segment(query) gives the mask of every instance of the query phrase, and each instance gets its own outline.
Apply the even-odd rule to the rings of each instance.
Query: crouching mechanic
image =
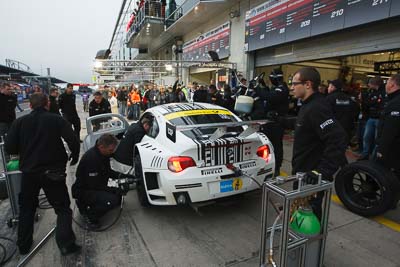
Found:
[[[117,179],[119,174],[111,170],[110,165],[110,158],[114,152],[118,144],[116,137],[110,134],[104,134],[97,140],[96,145],[87,151],[80,160],[76,173],[76,180],[72,187],[72,195],[75,199],[81,215],[88,221],[88,226],[93,229],[100,228],[99,219],[112,209],[119,205],[121,200],[121,194],[117,188],[107,187],[109,178]]]

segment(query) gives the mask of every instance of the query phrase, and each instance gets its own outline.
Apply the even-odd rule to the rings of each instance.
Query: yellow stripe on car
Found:
[[[205,109],[203,110],[193,110],[181,111],[164,115],[164,116],[167,120],[171,120],[177,118],[190,116],[207,115],[213,114],[222,115],[232,115],[232,113],[231,112],[227,110],[213,109]]]

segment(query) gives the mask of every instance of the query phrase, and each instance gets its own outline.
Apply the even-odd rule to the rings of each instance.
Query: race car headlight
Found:
[[[195,162],[194,161],[191,157],[170,157],[168,161],[168,168],[170,171],[178,173],[186,169],[187,168],[196,166]]]
[[[257,150],[257,155],[267,161],[269,160],[270,152],[269,147],[266,145],[264,145],[260,147]]]

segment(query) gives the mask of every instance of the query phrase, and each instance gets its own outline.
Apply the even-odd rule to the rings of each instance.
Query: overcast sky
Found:
[[[17,60],[29,65],[34,73],[46,75],[46,67],[50,67],[52,76],[71,82],[91,82],[93,61],[97,51],[108,48],[120,8],[122,0],[0,0],[0,64],[5,65],[5,58]]]

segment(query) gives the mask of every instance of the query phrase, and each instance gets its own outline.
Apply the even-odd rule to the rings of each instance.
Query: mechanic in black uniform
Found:
[[[251,119],[253,120],[257,120],[266,119],[265,107],[266,101],[266,97],[267,93],[270,89],[269,88],[266,84],[264,80],[264,79],[260,78],[256,87],[253,90],[254,84],[252,81],[249,86],[249,90],[247,91],[247,95],[252,97],[254,100],[252,113],[251,111]]]
[[[61,110],[63,116],[67,121],[71,123],[74,129],[76,136],[80,139],[81,122],[77,112],[76,105],[76,96],[73,92],[73,85],[71,84],[67,84],[67,87],[64,93],[59,96],[59,106]]]
[[[50,91],[49,100],[50,102],[49,111],[56,114],[60,115],[59,108],[58,99],[57,101],[58,93],[58,89],[54,88],[53,87]]]
[[[65,171],[68,158],[63,141],[64,139],[72,153],[70,166],[76,164],[79,158],[79,152],[80,148],[79,141],[74,133],[70,124],[59,115],[48,112],[48,97],[41,93],[33,93],[30,98],[31,113],[17,119],[12,125],[6,139],[5,148],[10,154],[19,154],[20,166],[22,173],[21,190],[19,196],[19,206],[18,239],[17,244],[22,255],[28,253],[33,242],[34,217],[38,202],[39,190],[43,189],[48,200],[57,215],[56,242],[63,255],[80,251],[81,247],[75,244],[76,239],[72,227],[72,212],[69,206],[70,201],[65,179],[66,177]]]
[[[267,91],[265,98],[265,108],[266,118],[272,122],[263,126],[262,130],[267,136],[271,142],[274,148],[275,160],[275,176],[279,175],[283,159],[283,138],[285,126],[284,125],[285,116],[287,116],[289,109],[289,90],[286,84],[283,80],[283,72],[279,69],[273,69],[269,76],[272,85],[271,89]]]
[[[384,109],[384,111],[379,124],[377,152],[377,159],[390,169],[400,178],[400,158],[399,154],[400,148],[400,74],[395,74],[386,82],[386,92],[388,96],[388,100]]]
[[[207,101],[208,96],[208,92],[204,86],[197,86],[199,85],[195,82],[193,82],[193,88],[196,88],[193,94],[193,101],[196,102],[202,102],[206,103]]]
[[[223,106],[224,102],[223,101],[223,97],[217,89],[215,85],[210,83],[208,91],[207,100],[208,103],[220,106]]]
[[[0,84],[0,137],[5,135],[8,131],[12,123],[16,118],[15,107],[16,109],[17,103],[17,97],[13,92],[10,84],[5,82],[4,82]]]
[[[101,92],[98,91],[93,94],[94,98],[90,103],[89,106],[89,116],[93,116],[101,114],[111,113],[111,108],[110,104],[108,100],[104,98]]]
[[[343,86],[341,80],[332,80],[334,81],[329,81],[328,92],[326,99],[330,105],[333,111],[335,117],[338,122],[343,128],[347,134],[347,139],[349,144],[355,126],[355,122],[357,118],[359,111],[357,103],[347,94],[343,90]]]
[[[334,117],[331,107],[326,101],[325,97],[318,92],[318,88],[321,80],[319,72],[314,68],[306,67],[297,71],[294,75],[291,88],[295,97],[302,100],[303,104],[298,115],[296,122],[293,150],[292,165],[292,173],[303,172],[307,173],[307,183],[316,183],[318,173],[322,174],[322,179],[332,181],[334,174],[345,161],[345,152],[347,145],[346,135],[343,129]],[[310,202],[316,215],[321,219],[322,211],[322,202],[323,194],[318,194],[318,196]]]
[[[77,201],[77,205],[81,215],[85,216],[88,221],[90,227],[94,229],[99,227],[99,219],[109,211],[117,206],[120,202],[121,197],[115,189],[107,186],[109,178],[117,179],[119,174],[111,170],[110,163],[110,158],[114,152],[118,144],[118,140],[112,134],[104,134],[97,140],[96,145],[87,151],[82,157],[76,171],[76,180],[72,187],[72,195]]]
[[[89,116],[93,116],[102,114],[111,113],[111,106],[108,100],[104,98],[101,92],[97,91],[93,94],[94,98],[90,103],[89,106]],[[100,124],[103,122],[107,121],[107,119],[97,119],[93,121],[93,130],[96,131],[100,128]]]
[[[131,124],[128,128],[116,150],[113,156],[114,159],[118,162],[128,166],[131,168],[134,164],[134,148],[135,144],[140,143],[142,139],[149,131],[152,126],[152,119],[144,117],[139,122]]]
[[[383,83],[381,77],[377,76],[370,79],[368,83],[369,91],[365,98],[361,98],[363,108],[365,112],[367,119],[366,121],[363,139],[363,150],[359,160],[363,160],[368,159],[370,155],[375,156],[375,141],[377,136],[379,119],[381,116],[384,107],[385,93],[382,87]]]

